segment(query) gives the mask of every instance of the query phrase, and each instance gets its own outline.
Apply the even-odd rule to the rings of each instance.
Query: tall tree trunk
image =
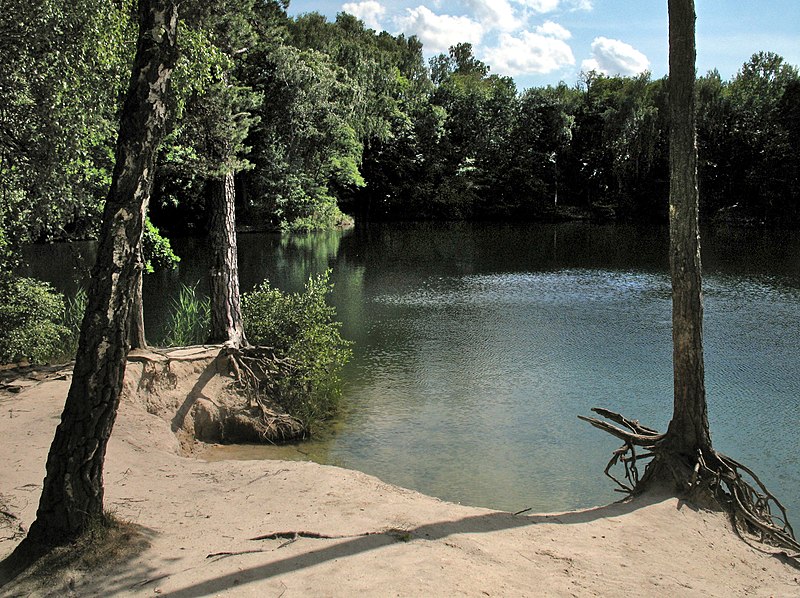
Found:
[[[227,343],[237,348],[247,344],[245,336],[240,301],[236,232],[235,227],[235,190],[233,173],[229,172],[221,178],[212,181],[210,239],[213,251],[211,275],[211,341]]]
[[[672,279],[672,315],[674,390],[674,410],[665,442],[672,452],[695,459],[698,450],[709,451],[711,446],[704,381],[703,333],[703,310],[698,209],[697,152],[695,118],[695,12],[693,0],[669,0],[669,89],[670,137],[670,264]]]
[[[97,256],[89,288],[87,310],[83,320],[73,378],[59,426],[49,452],[44,483],[36,518],[28,534],[27,543],[52,545],[68,541],[85,530],[89,522],[103,514],[103,466],[107,443],[115,420],[126,362],[137,267],[137,257],[142,235],[144,211],[152,188],[155,152],[163,137],[167,112],[165,98],[176,60],[177,6],[173,0],[140,0],[138,43],[128,91],[122,111],[112,183],[106,202]]]
[[[708,421],[704,379],[703,336],[703,311],[699,229],[699,206],[695,112],[695,19],[694,0],[668,0],[669,14],[670,202],[670,265],[672,278],[674,410],[667,432],[663,435],[621,415],[604,409],[592,409],[604,419],[579,417],[625,441],[625,445],[614,452],[605,473],[630,493],[640,493],[654,484],[672,483],[680,494],[700,503],[716,505],[728,511],[735,526],[767,543],[798,553],[800,546],[789,523],[785,508],[749,468],[713,449]],[[609,473],[609,468],[624,462],[627,485]],[[645,474],[639,479],[637,459],[650,458]],[[798,561],[789,556],[787,562]]]

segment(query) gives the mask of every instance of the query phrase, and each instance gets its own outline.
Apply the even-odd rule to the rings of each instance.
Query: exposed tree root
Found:
[[[690,462],[684,462],[668,449],[665,435],[612,411],[596,408],[591,410],[612,423],[597,418],[578,416],[583,420],[623,441],[624,445],[614,451],[604,473],[618,485],[617,491],[635,495],[646,489],[648,483],[666,475],[671,475],[682,491],[696,499],[711,498],[730,514],[737,533],[785,550],[781,555],[800,568],[800,544],[796,539],[783,505],[766,487],[752,470],[728,456],[713,450],[707,455],[700,451]],[[612,468],[619,464],[623,465],[625,476],[623,482],[611,473]],[[642,459],[647,461],[646,469],[641,476],[639,470]]]
[[[287,358],[279,358],[271,347],[251,346],[238,348],[226,346],[224,350],[228,357],[230,369],[247,398],[249,408],[258,411],[267,433],[264,438],[295,439],[307,436],[307,431],[302,421],[288,413],[290,397],[286,397],[286,387],[282,382],[292,377],[296,369],[294,362]]]
[[[2,495],[0,495],[0,530],[11,534],[7,536],[0,536],[0,542],[8,540],[12,541],[25,536],[26,532],[19,519],[5,504]]]

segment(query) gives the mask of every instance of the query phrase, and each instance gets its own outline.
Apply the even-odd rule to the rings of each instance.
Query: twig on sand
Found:
[[[249,549],[251,550],[237,551],[229,551],[217,552],[208,554],[205,558],[208,559],[217,557],[221,557],[236,556],[255,553],[259,553],[268,552],[267,550],[261,549]]]

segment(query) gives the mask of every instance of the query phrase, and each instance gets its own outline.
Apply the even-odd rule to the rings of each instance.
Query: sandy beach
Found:
[[[105,472],[106,506],[118,518],[136,525],[148,542],[128,558],[86,570],[69,569],[44,577],[29,578],[0,590],[2,595],[103,596],[270,596],[283,598],[306,596],[800,596],[800,573],[770,554],[768,548],[750,546],[735,534],[725,514],[695,509],[666,494],[651,494],[632,501],[578,512],[519,515],[447,503],[357,472],[308,462],[260,461],[207,462],[192,456],[186,432],[174,433],[175,414],[200,398],[211,400],[226,376],[203,384],[152,383],[141,360],[130,363],[126,387],[108,452]],[[0,558],[8,556],[34,518],[48,450],[70,382],[69,368],[20,378],[0,392],[0,501],[6,514],[0,527]],[[192,358],[179,367],[175,379],[191,379],[193,368],[200,373],[205,362]]]

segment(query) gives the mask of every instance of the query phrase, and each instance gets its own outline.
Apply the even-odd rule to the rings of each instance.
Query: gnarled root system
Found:
[[[645,490],[650,483],[670,476],[679,489],[690,497],[702,500],[710,498],[730,514],[737,532],[745,539],[752,538],[764,543],[783,549],[779,554],[800,568],[800,544],[796,539],[783,505],[767,488],[751,469],[731,458],[714,450],[698,453],[688,460],[670,451],[666,435],[609,410],[597,408],[592,410],[604,419],[580,416],[579,418],[623,441],[623,445],[613,453],[604,473],[619,486],[618,491],[636,495]],[[624,470],[624,481],[613,475],[612,468],[620,464]],[[646,464],[645,472],[639,473],[643,460]]]
[[[295,397],[287,396],[286,387],[282,382],[293,377],[296,367],[291,359],[278,357],[271,347],[249,346],[240,348],[226,347],[230,369],[247,397],[249,407],[260,412],[263,423],[271,433],[269,437],[285,440],[302,438],[307,435],[306,426],[297,418],[286,412],[292,407],[288,403]]]

